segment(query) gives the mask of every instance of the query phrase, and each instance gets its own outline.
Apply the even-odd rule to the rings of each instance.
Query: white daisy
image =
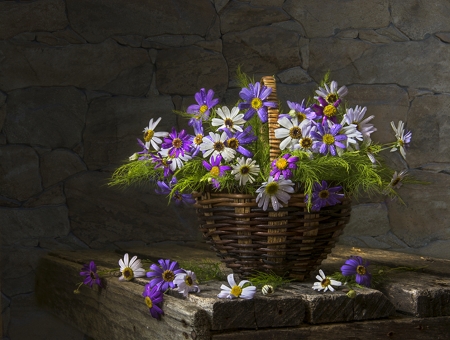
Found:
[[[135,256],[130,260],[129,261],[129,256],[127,252],[124,256],[123,261],[121,258],[119,261],[120,271],[123,275],[118,279],[121,280],[125,280],[129,281],[133,279],[135,277],[141,277],[145,276],[146,272],[142,267],[141,261]]]
[[[298,143],[294,144],[293,149],[294,150],[300,150],[306,152],[311,155],[312,153],[311,149],[314,141],[311,136],[310,133],[313,129],[313,125],[308,122],[304,124],[303,123],[303,122],[300,124],[302,137],[299,139]]]
[[[370,141],[370,134],[378,130],[371,124],[367,123],[375,117],[373,115],[363,119],[367,109],[366,107],[362,108],[357,105],[354,109],[352,108],[347,109],[346,113],[343,118],[341,125],[347,124],[348,125],[354,124],[359,132],[361,133],[364,139]]]
[[[329,290],[333,292],[336,290],[332,287],[335,286],[340,286],[343,284],[339,281],[338,281],[328,278],[330,277],[325,276],[324,272],[320,269],[319,272],[320,275],[317,275],[316,278],[320,282],[315,282],[312,288],[312,289],[320,291],[324,290],[325,293],[328,289]]]
[[[210,132],[208,137],[203,138],[203,142],[198,146],[203,153],[203,158],[207,158],[211,155],[215,157],[220,154],[226,162],[234,159],[236,151],[226,146],[225,143],[228,137],[226,132],[222,132],[222,135],[216,133]]]
[[[231,299],[235,298],[252,299],[256,291],[256,287],[252,285],[250,286],[242,287],[246,284],[251,282],[247,280],[243,280],[238,284],[236,284],[233,274],[228,274],[227,278],[230,288],[222,284],[221,287],[221,292],[217,296],[220,298],[227,298]]]
[[[260,168],[256,163],[256,161],[249,158],[246,159],[243,157],[237,159],[238,163],[234,165],[232,169],[231,174],[235,175],[235,179],[238,180],[241,186],[245,185],[248,182],[252,184],[255,180],[253,176],[257,176],[259,174]]]
[[[404,128],[404,123],[400,120],[397,127],[396,128],[394,122],[391,122],[392,129],[394,130],[397,141],[393,147],[390,151],[393,152],[397,150],[399,150],[404,159],[406,160],[406,154],[405,147],[410,143],[412,135],[411,131],[406,132]]]
[[[216,112],[223,119],[217,118],[213,118],[211,125],[214,126],[219,126],[218,131],[227,128],[230,132],[235,132],[235,130],[242,132],[243,131],[241,126],[247,122],[243,118],[245,114],[239,114],[240,111],[238,107],[233,107],[230,113],[229,107],[223,106],[222,109],[218,108]]]
[[[407,175],[408,171],[406,168],[398,173],[395,171],[391,180],[391,181],[386,189],[384,190],[384,194],[389,194],[392,190],[393,189],[399,189],[402,185],[402,181]]]
[[[293,187],[294,183],[290,180],[285,180],[282,174],[276,182],[273,176],[270,176],[267,182],[264,182],[255,192],[259,194],[256,198],[256,202],[258,203],[258,207],[263,207],[263,210],[266,211],[270,202],[272,203],[272,207],[276,212],[282,206],[279,201],[280,201],[286,204],[289,201],[290,197],[289,193],[293,193],[294,189]]]
[[[161,149],[160,153],[163,158],[167,158],[167,161],[172,161],[169,165],[170,170],[175,173],[175,170],[180,169],[184,166],[184,163],[192,159],[192,156],[186,153],[185,152],[183,156],[181,153],[176,157],[169,156],[169,153],[170,149]]]
[[[316,92],[319,96],[325,99],[329,104],[333,104],[334,103],[339,99],[345,96],[348,92],[348,90],[346,86],[342,86],[342,87],[338,89],[338,84],[336,81],[332,81],[329,88],[327,84],[324,84],[324,88],[320,87],[319,88]],[[316,99],[319,97],[313,97]]]
[[[347,137],[345,144],[346,148],[348,151],[359,150],[359,142],[363,141],[363,137],[362,133],[358,130],[356,125],[355,124],[351,124],[349,125],[343,126],[339,132],[339,134],[346,135]],[[336,147],[338,154],[341,155],[345,150],[338,147]]]
[[[310,121],[307,119],[304,120],[299,124],[297,117],[290,119],[285,117],[278,120],[278,123],[283,127],[275,129],[274,134],[275,132],[275,137],[279,139],[283,139],[280,144],[280,149],[283,150],[286,148],[292,149],[297,142],[302,138],[302,129],[301,124],[305,125],[310,124]]]
[[[195,273],[191,271],[187,270],[185,271],[187,272],[183,273],[176,274],[175,278],[173,281],[174,284],[177,285],[177,289],[180,294],[183,294],[184,298],[188,296],[190,292],[194,292],[196,293],[200,292],[200,289],[197,284],[197,279]]]
[[[154,122],[153,123],[153,118],[149,120],[149,125],[143,130],[144,134],[145,147],[148,149],[150,148],[150,145],[152,145],[154,149],[158,151],[159,150],[159,146],[162,142],[162,141],[159,137],[165,137],[169,135],[169,133],[167,132],[155,132],[154,130],[161,119],[161,117],[160,117]]]

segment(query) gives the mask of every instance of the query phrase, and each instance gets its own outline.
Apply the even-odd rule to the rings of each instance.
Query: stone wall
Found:
[[[349,87],[348,103],[366,106],[379,130],[372,137],[382,143],[391,140],[390,121],[403,120],[414,133],[407,164],[398,155],[390,154],[390,161],[400,169],[409,167],[414,177],[431,182],[426,186],[405,186],[399,191],[406,205],[379,198],[355,202],[352,219],[340,242],[356,246],[381,248],[449,258],[450,232],[448,205],[450,198],[450,7],[449,1],[389,0],[322,2],[310,0],[199,0],[193,1],[121,0],[37,0],[33,1],[0,1],[0,205],[2,266],[1,301],[4,334],[11,339],[22,339],[24,322],[42,330],[42,337],[70,333],[74,340],[84,336],[67,325],[41,321],[52,318],[33,305],[35,268],[41,254],[57,249],[118,247],[131,244],[142,245],[165,241],[192,241],[200,238],[192,211],[176,209],[154,194],[152,187],[133,188],[123,191],[106,186],[112,171],[137,150],[136,139],[151,117],[163,117],[161,127],[167,129],[173,125],[184,126],[171,111],[193,104],[193,95],[202,87],[214,89],[224,103],[233,104],[238,97],[234,74],[238,65],[256,79],[264,75],[276,75],[280,100],[296,101],[310,96],[327,70],[338,83]]]

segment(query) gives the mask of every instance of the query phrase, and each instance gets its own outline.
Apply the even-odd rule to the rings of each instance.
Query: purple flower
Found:
[[[304,99],[301,104],[294,102],[287,101],[287,103],[290,109],[291,109],[289,113],[285,114],[280,114],[278,118],[279,119],[284,118],[288,118],[290,119],[294,117],[297,117],[299,123],[306,119],[312,120],[316,119],[317,116],[315,112],[310,107],[306,107],[304,103],[305,101]]]
[[[371,282],[371,275],[367,269],[370,263],[366,260],[364,260],[358,256],[351,256],[345,263],[341,268],[342,275],[349,276],[356,275],[355,279],[358,284],[363,285],[370,288]]]
[[[323,117],[323,124],[324,124],[329,120],[334,123],[338,122],[337,121],[337,108],[342,100],[339,99],[335,102],[331,104],[327,102],[324,98],[320,97],[318,97],[319,104],[313,104],[312,107],[315,112],[317,116],[316,118],[319,118]]]
[[[299,159],[299,158],[295,156],[291,156],[290,154],[284,154],[283,156],[277,159],[273,160],[271,165],[272,167],[270,174],[270,176],[274,176],[274,180],[279,180],[277,179],[281,176],[279,175],[283,175],[285,179],[287,179],[291,178],[293,174],[292,173],[291,169],[297,169],[297,167],[296,163]]]
[[[321,184],[317,182],[313,184],[313,190],[311,199],[312,205],[312,210],[317,211],[326,206],[332,206],[337,204],[341,202],[341,200],[345,195],[337,193],[342,190],[342,186],[333,187],[329,187],[326,181],[323,180]],[[305,201],[308,201],[309,199],[308,195],[306,195]]]
[[[238,105],[239,109],[248,109],[243,118],[246,120],[248,120],[257,112],[261,122],[266,123],[268,120],[268,114],[267,107],[277,107],[277,102],[272,102],[266,101],[267,97],[271,94],[272,88],[264,86],[258,82],[254,84],[250,83],[248,88],[244,88],[240,91],[239,95],[245,102]]]
[[[173,162],[166,157],[163,157],[158,151],[157,155],[153,154],[151,154],[152,161],[156,164],[154,168],[155,169],[159,168],[163,168],[164,170],[164,177],[167,178],[170,174],[171,176],[172,172],[170,168],[170,164]]]
[[[205,159],[202,163],[205,168],[209,171],[211,176],[214,177],[219,177],[223,176],[225,170],[231,170],[231,167],[226,165],[221,165],[222,157],[220,154],[215,157],[213,156],[210,157],[210,162],[205,161]]]
[[[200,119],[207,120],[210,113],[210,109],[219,103],[219,99],[213,99],[214,95],[214,91],[211,89],[206,93],[204,87],[200,91],[195,94],[195,99],[197,102],[197,104],[190,105],[187,109],[187,113],[195,115],[188,123],[189,126],[195,126]]]
[[[94,261],[90,261],[90,263],[84,265],[81,270],[80,275],[85,277],[83,284],[88,285],[92,288],[94,284],[96,284],[101,287],[102,287],[101,280],[97,272],[97,268],[95,263]]]
[[[194,157],[199,153],[200,149],[200,144],[202,144],[204,135],[203,125],[202,124],[200,120],[200,123],[193,126],[194,130],[194,136],[191,136],[191,149],[190,151],[192,155],[192,157]]]
[[[340,124],[334,124],[330,127],[327,123],[323,124],[316,124],[317,131],[312,130],[310,133],[314,141],[313,144],[313,149],[318,150],[322,154],[327,155],[325,154],[331,153],[332,156],[337,156],[336,147],[343,149],[347,148],[342,142],[347,140],[347,135],[338,134],[342,127]]]
[[[253,157],[253,153],[247,149],[242,146],[248,144],[249,144],[255,141],[257,138],[253,133],[252,127],[248,126],[241,132],[237,131],[234,135],[229,129],[224,129],[228,137],[226,141],[226,146],[232,149],[249,158]]]
[[[155,286],[152,287],[149,282],[145,287],[143,292],[142,295],[145,299],[145,302],[149,310],[152,317],[159,320],[161,316],[161,315],[165,315],[159,304],[162,303],[163,299],[163,292],[162,292]]]
[[[175,288],[174,280],[176,275],[185,271],[179,268],[178,262],[174,261],[160,259],[159,261],[160,267],[153,263],[150,267],[150,271],[146,273],[147,277],[152,279],[149,283],[151,287],[157,287],[157,289],[163,292],[170,288]]]
[[[191,140],[191,135],[190,137],[184,129],[179,133],[177,133],[176,129],[172,127],[172,132],[166,137],[165,137],[163,142],[161,146],[164,149],[168,149],[168,155],[175,158],[180,156],[184,156],[184,152],[189,152],[191,145],[192,141]]]
[[[163,195],[167,195],[171,194],[173,186],[177,183],[177,181],[176,177],[172,177],[171,182],[167,183],[163,181],[157,181],[157,188],[155,189],[155,193]],[[182,203],[186,205],[194,204],[195,203],[195,199],[193,198],[192,194],[183,194],[176,190],[172,195],[172,201],[174,201],[176,205],[180,205]]]

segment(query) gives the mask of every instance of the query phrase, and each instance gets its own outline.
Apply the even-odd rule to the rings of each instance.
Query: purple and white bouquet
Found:
[[[282,112],[281,104],[268,99],[273,89],[245,78],[236,104],[233,108],[221,105],[213,90],[200,89],[195,95],[195,103],[180,114],[188,118],[189,130],[173,128],[169,131],[159,131],[158,125],[162,118],[151,119],[143,131],[143,140],[137,139],[141,149],[130,157],[130,162],[118,168],[112,176],[110,185],[127,185],[139,181],[150,181],[156,188],[156,192],[167,196],[177,204],[190,204],[196,202],[190,193],[208,190],[255,194],[259,208],[277,210],[287,205],[292,194],[298,192],[305,193],[307,206],[313,211],[342,202],[343,196],[356,196],[358,192],[381,193],[394,196],[407,171],[397,172],[385,166],[381,159],[381,151],[389,149],[393,152],[398,151],[406,159],[406,150],[411,140],[411,132],[406,130],[403,122],[391,123],[393,131],[393,142],[381,145],[372,141],[371,134],[377,130],[371,122],[374,116],[366,116],[367,107],[348,107],[344,100],[349,90],[344,86],[339,87],[336,81],[324,81],[310,100],[305,99],[300,102],[287,101],[288,111],[279,115],[278,126],[274,131],[281,153],[277,159],[269,160],[268,109],[278,109]]]

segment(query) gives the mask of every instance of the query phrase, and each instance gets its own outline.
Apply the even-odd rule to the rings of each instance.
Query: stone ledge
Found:
[[[117,263],[125,252],[154,261],[164,258],[191,260],[208,259],[218,261],[214,253],[206,250],[203,244],[178,245],[174,244],[158,244],[151,247],[123,249],[115,252],[86,250],[80,251],[62,251],[42,257],[37,273],[36,293],[40,304],[62,317],[96,340],[130,338],[163,339],[226,339],[227,335],[231,339],[245,339],[244,334],[252,334],[248,339],[256,339],[257,334],[271,338],[285,336],[295,338],[312,334],[314,327],[325,331],[333,328],[326,324],[343,322],[347,325],[356,325],[355,321],[372,320],[361,324],[363,328],[369,328],[377,322],[387,326],[395,322],[395,327],[411,327],[413,318],[404,317],[400,323],[391,318],[396,309],[418,317],[450,315],[448,306],[449,290],[440,291],[439,299],[424,299],[434,284],[450,283],[444,274],[439,277],[441,281],[437,282],[434,276],[426,273],[419,273],[427,279],[422,287],[408,276],[396,276],[396,280],[385,284],[383,292],[371,289],[360,289],[355,299],[349,299],[342,290],[334,293],[319,293],[311,289],[313,280],[292,284],[276,291],[273,295],[265,296],[258,292],[253,300],[222,300],[217,298],[221,282],[207,282],[201,285],[202,291],[199,295],[192,294],[186,300],[174,291],[166,296],[163,306],[165,315],[160,322],[151,318],[142,298],[143,287],[149,280],[140,278],[130,282],[120,282],[114,276],[105,278],[106,289],[93,289],[83,286],[80,294],[74,295],[73,291],[80,280],[79,272],[83,264],[95,259],[100,270],[119,267]],[[411,266],[411,255],[398,253],[373,251],[368,249],[356,250],[338,246],[322,265],[326,273],[336,272],[350,253],[355,252],[375,263],[381,258],[384,265],[397,263]],[[346,334],[356,333],[358,328],[351,326]],[[399,291],[397,287],[407,287],[407,283],[416,289],[403,289]],[[401,304],[400,301],[409,300],[410,304]],[[438,259],[433,259],[432,264],[440,263]],[[439,269],[431,267],[431,272]],[[393,286],[398,291],[395,295]]]

